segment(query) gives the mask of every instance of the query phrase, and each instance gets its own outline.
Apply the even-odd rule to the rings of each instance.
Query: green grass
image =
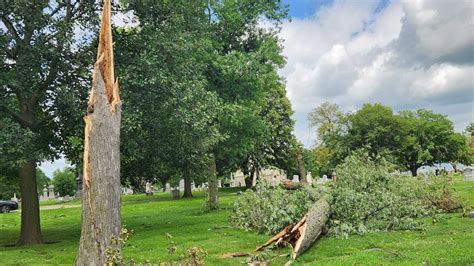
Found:
[[[229,207],[236,197],[235,190],[228,189],[221,192],[221,202],[223,209],[217,212],[203,213],[201,209],[205,195],[201,192],[196,192],[194,199],[171,200],[169,193],[159,193],[152,197],[141,195],[124,196],[122,210],[123,224],[136,232],[123,248],[125,258],[141,262],[146,259],[153,263],[159,263],[168,259],[166,248],[168,244],[164,233],[173,234],[173,240],[180,249],[187,247],[201,246],[210,254],[205,262],[209,265],[239,265],[244,258],[219,259],[218,255],[227,252],[249,252],[270,237],[228,227]],[[347,239],[323,238],[295,262],[296,265],[330,264],[335,265],[357,264],[366,265],[395,264],[410,265],[423,263],[434,264],[474,265],[474,219],[462,218],[460,214],[443,215],[439,222],[433,223],[431,218],[425,218],[426,230],[420,231],[402,231],[371,233],[364,236],[351,236]],[[42,231],[47,244],[29,247],[18,247],[8,246],[14,243],[19,233],[20,217],[19,212],[0,215],[0,264],[72,264],[76,255],[80,233],[80,208],[65,209],[45,210],[41,212]],[[474,182],[463,182],[460,177],[456,177],[454,184],[457,193],[472,209],[474,202]],[[275,253],[271,253],[273,265],[283,265],[289,258],[280,255],[288,254],[289,249],[282,249]]]

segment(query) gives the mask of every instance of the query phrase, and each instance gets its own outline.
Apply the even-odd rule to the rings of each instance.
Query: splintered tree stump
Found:
[[[259,252],[273,243],[277,245],[284,245],[289,244],[292,246],[293,252],[292,257],[294,259],[299,256],[305,251],[312,246],[321,235],[324,234],[326,223],[328,222],[330,214],[330,206],[326,197],[323,197],[315,203],[304,217],[295,225],[289,225],[280,232],[263,244],[255,249],[255,252]]]
[[[94,66],[93,77],[93,86],[91,91],[87,110],[87,114],[84,118],[85,122],[83,185],[81,234],[79,249],[75,265],[103,265],[107,263],[107,250],[121,250],[120,244],[115,242],[114,238],[119,236],[121,229],[120,200],[121,189],[120,184],[120,140],[121,104],[118,94],[118,82],[114,80],[112,36],[110,21],[111,14],[110,0],[105,0],[103,9],[101,30],[99,38],[98,58]]]

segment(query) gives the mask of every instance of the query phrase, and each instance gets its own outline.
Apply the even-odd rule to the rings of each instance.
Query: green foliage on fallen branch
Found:
[[[330,225],[330,234],[345,237],[353,233],[362,234],[372,231],[404,229],[405,230],[420,229],[420,223],[415,219],[428,214],[427,209],[424,203],[425,189],[424,182],[412,176],[391,174],[392,166],[383,159],[376,161],[372,160],[367,154],[359,152],[346,158],[344,162],[337,168],[338,178],[332,189],[332,209],[333,213]]]
[[[248,230],[254,230],[261,233],[274,234],[278,232],[288,225],[299,221],[306,213],[314,202],[320,197],[320,193],[316,192],[311,187],[306,187],[302,189],[289,191],[279,187],[273,188],[263,183],[257,185],[256,192],[249,190],[245,192],[234,202],[233,209],[230,219],[232,224],[240,228]]]

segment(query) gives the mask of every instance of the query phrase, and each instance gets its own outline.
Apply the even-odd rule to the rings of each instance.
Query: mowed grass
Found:
[[[152,263],[160,263],[169,259],[166,249],[168,245],[165,234],[170,233],[179,250],[183,250],[188,247],[200,246],[208,252],[207,265],[240,265],[244,258],[219,259],[218,255],[228,252],[250,252],[270,237],[229,227],[228,219],[232,202],[236,199],[235,188],[220,191],[222,210],[210,213],[206,213],[201,210],[205,196],[204,192],[195,192],[193,199],[171,200],[169,193],[158,193],[151,197],[140,195],[124,196],[122,200],[122,223],[136,232],[122,249],[126,260],[132,259],[138,263],[148,260]],[[354,264],[365,265],[398,264],[406,265],[433,264],[474,265],[474,219],[464,218],[459,214],[447,214],[439,216],[435,224],[432,218],[424,218],[425,230],[419,231],[403,231],[371,233],[363,236],[352,235],[347,239],[339,239],[324,237],[318,241],[316,245],[294,262],[295,265],[341,265]],[[9,246],[15,242],[19,232],[20,216],[19,212],[0,215],[0,264],[73,264],[77,250],[80,234],[80,208],[65,209],[45,210],[41,212],[42,231],[47,244],[29,247],[19,247]],[[472,209],[474,204],[474,182],[464,182],[458,175],[453,185],[458,196],[462,198],[466,205]],[[282,265],[290,259],[284,255],[289,253],[289,249],[283,249],[269,253],[272,265]]]

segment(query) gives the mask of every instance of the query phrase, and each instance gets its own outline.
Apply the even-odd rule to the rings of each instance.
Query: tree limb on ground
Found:
[[[283,246],[289,244],[292,246],[293,251],[292,258],[294,259],[299,256],[305,251],[313,245],[313,244],[319,237],[325,233],[326,225],[329,219],[330,213],[330,206],[327,197],[323,197],[316,202],[302,219],[295,225],[289,225],[262,245],[256,248],[254,252],[262,251],[265,248],[274,243],[278,246]]]

